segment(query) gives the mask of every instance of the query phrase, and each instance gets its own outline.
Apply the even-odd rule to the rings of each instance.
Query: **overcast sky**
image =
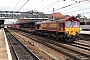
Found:
[[[81,1],[81,0],[73,0],[73,1],[72,0],[66,0],[66,1],[63,1],[63,0],[29,0],[29,1],[28,0],[0,0],[0,9],[1,11],[18,11],[19,10],[19,11],[30,11],[30,10],[38,10],[38,11],[44,12],[44,13],[52,13],[53,10],[53,7],[56,10],[56,9],[59,9],[59,10],[55,11],[55,12],[59,12],[65,15],[71,15],[72,16],[72,15],[80,14],[83,13],[82,15],[84,15],[89,18],[90,17],[90,0],[88,1],[83,0],[84,2],[79,3],[77,2],[77,3],[75,1]],[[62,8],[62,7],[64,7],[68,5],[71,4],[71,6],[70,7]],[[25,6],[23,6],[25,4],[25,2],[27,2],[27,4]],[[17,4],[18,1],[20,2]],[[59,9],[59,8],[62,8],[62,9]],[[89,13],[86,13],[86,12],[89,12]],[[52,4],[53,2],[54,4]],[[16,6],[16,4],[18,5]],[[51,6],[50,4],[52,4]],[[17,7],[15,8],[15,6]],[[46,6],[48,6],[46,7]],[[76,11],[78,11],[76,12]],[[28,1],[28,2],[27,1]],[[55,3],[54,2],[55,2]],[[49,5],[49,6],[48,5]],[[22,6],[23,6],[23,7]],[[22,7],[22,8],[21,7]],[[21,8],[21,9],[20,9]],[[19,10],[20,9],[20,10]],[[85,13],[85,14],[84,14]]]

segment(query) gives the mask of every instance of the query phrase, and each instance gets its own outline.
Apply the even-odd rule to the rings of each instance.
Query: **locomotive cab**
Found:
[[[77,38],[80,32],[80,21],[74,18],[72,19],[70,19],[65,22],[65,32],[68,37],[69,35],[69,39],[71,36],[73,38]]]
[[[79,27],[79,22],[75,21],[71,22],[72,21],[67,21],[66,24],[65,30],[67,31],[64,31],[70,35],[76,35],[76,31],[78,34],[80,30]],[[72,32],[72,33],[71,34],[71,32]]]

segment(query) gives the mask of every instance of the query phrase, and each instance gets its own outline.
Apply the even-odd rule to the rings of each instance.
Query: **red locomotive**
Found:
[[[69,17],[71,18],[66,18],[58,20],[49,20],[40,22],[36,22],[35,27],[35,33],[40,35],[47,34],[48,37],[52,37],[53,39],[53,37],[57,40],[62,40],[68,42],[70,42],[75,41],[78,36],[80,32],[80,21],[74,17]]]

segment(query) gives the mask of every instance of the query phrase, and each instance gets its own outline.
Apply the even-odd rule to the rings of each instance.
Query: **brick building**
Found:
[[[58,19],[71,17],[72,16],[67,15],[63,15],[59,12],[55,12],[57,13],[54,13],[54,19]],[[53,14],[48,14],[48,18],[51,19],[53,18]]]

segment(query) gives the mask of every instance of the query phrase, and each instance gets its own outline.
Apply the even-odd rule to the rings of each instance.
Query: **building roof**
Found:
[[[56,19],[67,18],[72,17],[68,15],[63,15],[59,12],[55,12],[54,15],[55,20]],[[53,16],[53,14],[48,14],[48,18],[52,18]]]

